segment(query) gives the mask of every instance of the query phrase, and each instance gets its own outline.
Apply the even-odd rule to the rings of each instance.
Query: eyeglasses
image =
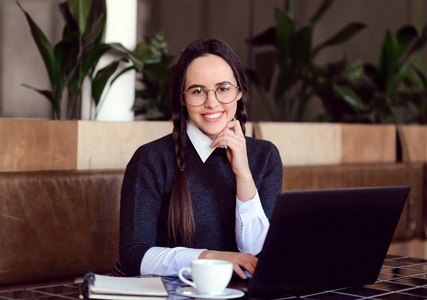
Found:
[[[208,92],[213,91],[217,100],[224,104],[228,104],[232,102],[237,98],[239,87],[235,86],[231,83],[227,83],[219,86],[215,89],[206,90],[205,88],[201,87],[193,87],[184,92],[183,92],[185,100],[189,105],[197,107],[198,106],[202,106],[206,101],[208,97]]]

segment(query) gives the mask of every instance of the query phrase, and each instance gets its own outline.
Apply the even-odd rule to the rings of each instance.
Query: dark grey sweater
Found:
[[[167,220],[169,203],[173,184],[178,172],[175,156],[173,140],[171,134],[155,141],[140,147],[135,153],[127,166],[122,188],[120,218],[120,260],[123,266],[123,271],[129,276],[139,275],[141,261],[146,251],[152,246],[167,247],[181,246],[168,242]],[[235,213],[236,183],[235,176],[226,155],[226,150],[218,147],[203,164],[189,139],[187,138],[185,175],[189,183],[193,207],[196,231],[194,248],[227,251],[238,251],[235,236]],[[276,199],[281,190],[282,180],[282,164],[278,151],[274,145],[267,141],[246,138],[249,164],[265,213],[269,219]]]

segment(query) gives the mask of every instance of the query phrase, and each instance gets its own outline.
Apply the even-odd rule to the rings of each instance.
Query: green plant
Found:
[[[280,9],[275,9],[275,16],[276,26],[268,29],[247,42],[256,47],[261,47],[269,46],[270,48],[257,53],[255,57],[255,70],[248,70],[248,76],[254,84],[262,98],[263,104],[267,109],[272,119],[276,121],[301,121],[307,104],[316,92],[314,87],[319,85],[323,82],[321,76],[325,77],[328,72],[334,71],[333,76],[344,78],[347,70],[342,68],[350,64],[344,63],[338,68],[326,67],[330,70],[324,70],[315,64],[315,58],[323,49],[346,42],[366,26],[360,23],[350,23],[330,38],[314,47],[312,39],[316,24],[333,3],[333,0],[325,0],[310,19],[309,24],[299,28],[294,20],[293,11],[289,0],[287,0],[284,13]]]
[[[158,62],[147,65],[138,73],[138,80],[142,87],[141,89],[137,89],[135,95],[135,103],[134,107],[135,115],[143,115],[146,120],[170,120],[172,115],[172,111],[169,92],[174,66],[172,62],[174,57],[169,55],[168,44],[164,36],[160,33],[155,33],[151,38],[147,38],[146,42],[140,43],[136,46],[135,52],[158,58]]]
[[[59,4],[60,10],[65,22],[62,38],[56,45],[52,46],[42,31],[29,15],[17,1],[18,6],[24,13],[31,30],[33,38],[43,59],[49,78],[51,90],[42,90],[26,85],[25,86],[38,92],[47,98],[52,104],[52,119],[61,119],[61,104],[64,92],[67,91],[67,119],[80,119],[83,81],[88,78],[91,84],[92,98],[96,107],[102,103],[101,96],[106,86],[113,83],[120,75],[132,69],[141,69],[145,63],[157,62],[156,58],[131,52],[118,43],[107,44],[103,42],[106,25],[106,5],[105,0],[68,0]],[[112,54],[114,60],[105,67],[97,71],[96,67],[100,58],[107,53]],[[127,67],[116,75],[118,68],[122,62],[131,62],[132,66]]]
[[[423,49],[427,42],[427,23],[423,30],[419,33],[414,26],[410,25],[403,26],[394,34],[387,30],[381,49],[380,58],[377,66],[370,64],[365,65],[365,75],[370,79],[372,90],[371,97],[366,97],[367,94],[360,94],[360,99],[366,103],[370,104],[374,122],[410,122],[427,123],[427,82],[425,74],[415,63],[421,49]]]
[[[378,64],[367,63],[358,65],[362,68],[355,80],[346,82],[342,84],[333,82],[335,94],[341,97],[346,97],[346,101],[335,101],[332,92],[321,94],[318,89],[316,94],[320,95],[325,109],[323,120],[343,122],[349,121],[375,123],[408,123],[412,122],[427,123],[427,82],[426,77],[421,68],[417,67],[416,62],[420,51],[427,43],[427,24],[420,34],[413,25],[404,25],[393,35],[388,29],[381,47]]]

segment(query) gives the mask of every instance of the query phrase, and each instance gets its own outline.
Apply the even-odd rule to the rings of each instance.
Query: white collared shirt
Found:
[[[258,254],[261,250],[269,228],[269,222],[264,212],[257,190],[254,198],[245,202],[240,201],[236,195],[236,211],[235,216],[236,220],[235,231],[236,241],[239,251],[246,253]],[[151,274],[162,275],[176,275],[181,268],[190,266],[191,261],[197,259],[205,249],[197,249],[182,247],[169,248],[163,247],[151,247],[145,254],[142,260],[140,268],[141,275]],[[201,131],[190,118],[187,124],[187,134],[190,140],[203,163],[206,161],[215,149],[209,147],[213,141]]]

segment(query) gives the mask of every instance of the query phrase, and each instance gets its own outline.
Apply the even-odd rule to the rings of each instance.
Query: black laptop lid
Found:
[[[269,298],[310,290],[323,290],[345,286],[359,286],[375,282],[380,271],[409,192],[409,187],[380,187],[378,188],[368,188],[283,192],[277,199],[270,222],[270,227],[253,277],[248,290],[248,296],[256,298]]]

